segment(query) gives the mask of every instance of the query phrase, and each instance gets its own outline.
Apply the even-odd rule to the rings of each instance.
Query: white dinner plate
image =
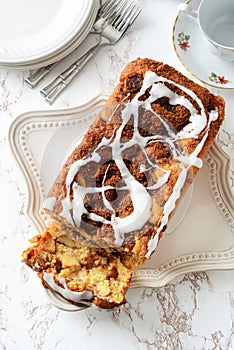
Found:
[[[17,1],[11,0],[6,1],[0,0],[1,9],[0,14],[0,62],[3,64],[20,64],[31,63],[40,60],[49,56],[63,48],[78,35],[83,28],[90,16],[93,6],[93,0],[84,0],[80,1],[74,0],[49,0],[51,1],[42,0],[35,2],[28,0]]]
[[[183,202],[176,220],[164,234],[155,252],[147,263],[137,268],[134,272],[130,287],[158,287],[164,285],[180,274],[195,271],[214,269],[227,269],[234,268],[234,210],[233,206],[234,200],[230,182],[230,158],[222,151],[216,141],[204,160],[204,166],[199,172],[194,182],[193,188]],[[9,144],[16,162],[24,177],[27,188],[27,198],[25,214],[37,232],[41,232],[46,224],[46,219],[42,214],[40,210],[43,201],[61,168],[65,157],[75,140],[87,130],[106,100],[104,96],[100,96],[81,106],[56,110],[28,112],[18,117],[12,124],[9,131]],[[80,309],[67,302],[54,293],[47,291],[50,302],[60,308],[71,311]]]
[[[185,3],[182,3],[179,7],[179,11],[173,27],[173,45],[176,53],[179,59],[188,72],[207,85],[225,89],[234,89],[234,62],[228,62],[214,55],[208,50],[205,39],[202,34],[197,21],[191,13],[195,14],[201,1],[202,0],[189,0]]]
[[[49,65],[62,59],[67,56],[77,48],[84,40],[87,36],[91,29],[96,17],[99,6],[97,0],[94,0],[89,19],[87,21],[77,36],[76,36],[68,43],[63,48],[59,50],[54,53],[42,58],[43,59],[36,60],[32,62],[22,62],[15,64],[7,64],[0,62],[0,65],[3,67],[12,69],[23,70],[35,69]]]

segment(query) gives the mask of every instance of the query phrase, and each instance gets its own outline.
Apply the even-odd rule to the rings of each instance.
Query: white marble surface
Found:
[[[111,92],[124,65],[129,61],[139,56],[152,58],[169,63],[184,72],[184,68],[175,55],[172,44],[172,28],[178,5],[181,0],[140,0],[144,12],[123,40],[113,47],[105,47],[97,55],[83,70],[52,107],[48,106],[40,96],[38,88],[31,90],[24,84],[24,77],[29,73],[0,69],[0,207],[1,211],[0,238],[0,349],[14,350],[37,349],[45,350],[54,349],[62,350],[67,349],[111,349],[142,350],[165,349],[170,350],[189,349],[234,349],[234,271],[221,271],[199,272],[180,276],[168,285],[160,289],[142,288],[129,290],[127,294],[128,304],[119,311],[100,311],[92,308],[82,312],[70,313],[59,310],[50,305],[36,275],[21,263],[21,252],[27,245],[27,241],[35,232],[24,216],[26,193],[25,185],[11,157],[7,141],[8,128],[11,122],[22,112],[38,109],[51,109],[78,105],[101,93]],[[234,124],[231,120],[234,107],[234,91],[216,90],[227,100],[227,115],[228,121],[224,123],[220,136],[225,149],[234,160],[233,143]],[[55,74],[56,70],[42,83],[46,84]],[[234,184],[233,166],[230,173],[233,188]],[[69,59],[63,64],[64,68]]]

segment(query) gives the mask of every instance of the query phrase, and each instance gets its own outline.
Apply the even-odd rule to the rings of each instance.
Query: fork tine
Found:
[[[104,13],[108,12],[112,7],[116,5],[116,0],[107,0],[99,9],[98,14],[100,15],[104,15]]]
[[[99,25],[103,30],[105,26],[109,24],[118,16],[121,11],[122,8],[124,7],[127,0],[122,0],[118,1],[114,0],[107,0],[98,12],[98,18],[100,22]]]
[[[105,5],[107,1],[108,3],[105,10],[104,8],[104,11],[102,11],[102,17],[107,18],[105,17],[111,18],[121,11],[122,7],[125,6],[126,1],[129,1],[127,0],[119,0],[121,1],[111,0],[109,1],[107,0],[104,5]]]
[[[114,25],[114,27],[119,31],[123,32],[126,31],[129,26],[133,23],[140,13],[141,12],[141,8],[139,8],[133,3],[131,3],[125,11],[124,15],[120,17],[116,24],[115,22]]]
[[[136,6],[135,10],[128,19],[126,23],[124,24],[123,25],[120,30],[124,32],[128,29],[129,25],[130,27],[139,15],[142,9],[141,8],[137,8]]]
[[[126,0],[120,0],[118,4],[114,4],[116,5],[112,7],[108,15],[108,18],[112,18],[117,15],[118,17],[119,15],[119,14],[122,9],[125,5],[126,4]]]
[[[121,9],[124,11],[121,11],[117,17],[113,20],[112,25],[112,27],[113,25],[116,29],[120,23],[126,20],[129,14],[129,11],[134,7],[134,3],[132,2],[128,3],[125,3],[125,6]]]

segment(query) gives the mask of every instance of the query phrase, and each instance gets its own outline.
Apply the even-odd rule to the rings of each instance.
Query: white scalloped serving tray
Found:
[[[234,269],[234,198],[230,183],[230,159],[221,149],[216,141],[205,159],[204,166],[199,172],[194,182],[193,189],[187,197],[186,202],[190,202],[183,219],[178,221],[174,228],[164,234],[156,251],[148,261],[134,272],[130,287],[158,287],[164,285],[180,274],[189,272],[213,269]],[[12,124],[9,131],[9,144],[13,155],[24,177],[27,188],[27,203],[25,214],[34,226],[36,231],[41,231],[45,225],[45,220],[40,210],[41,204],[58,173],[68,150],[77,138],[85,132],[106,100],[105,96],[99,96],[88,103],[74,108],[56,110],[28,112],[18,117]],[[66,310],[77,309],[72,305],[49,294],[52,303]]]

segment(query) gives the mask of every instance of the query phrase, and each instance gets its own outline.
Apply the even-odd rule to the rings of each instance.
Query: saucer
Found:
[[[190,14],[196,12],[201,1],[202,0],[189,0],[185,3],[180,5],[178,12],[173,28],[173,43],[175,51],[179,59],[187,71],[205,84],[218,88],[229,89],[234,89],[234,62],[227,62],[209,52],[204,38],[198,24],[197,19]]]

